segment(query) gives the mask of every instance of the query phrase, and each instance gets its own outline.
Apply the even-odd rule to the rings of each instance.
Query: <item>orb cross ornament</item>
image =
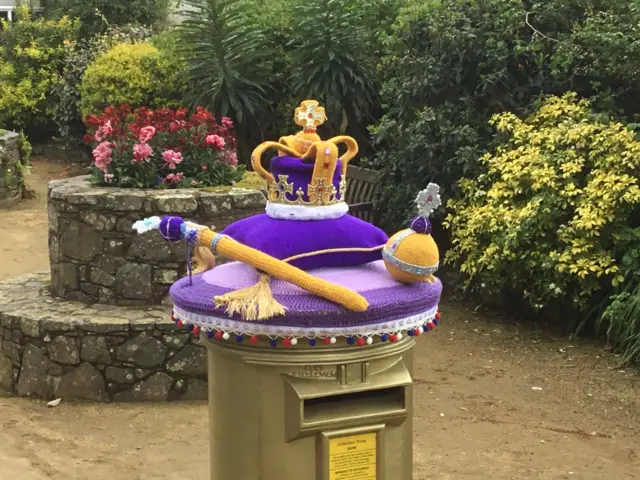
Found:
[[[327,119],[324,108],[319,106],[319,103],[315,101],[304,101],[296,110],[295,122],[306,130],[313,131],[319,126],[323,124]]]
[[[438,185],[430,182],[425,190],[419,192],[415,201],[418,207],[418,213],[420,217],[427,218],[441,205],[441,198],[439,194],[440,189]]]

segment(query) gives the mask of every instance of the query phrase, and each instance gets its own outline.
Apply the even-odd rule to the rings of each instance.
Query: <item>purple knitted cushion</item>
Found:
[[[371,224],[349,215],[336,219],[306,221],[274,219],[265,214],[260,214],[238,221],[229,226],[222,232],[237,241],[279,259],[284,259],[304,253],[329,249],[382,247],[388,240],[388,236],[381,230]],[[381,259],[381,249],[370,252],[328,253],[291,261],[291,264],[304,270],[327,267],[351,266],[364,264]]]
[[[432,283],[400,284],[389,275],[382,260],[368,264],[347,268],[330,268],[314,270],[313,275],[357,291],[367,299],[370,305],[367,311],[361,313],[351,312],[332,302],[311,294],[292,284],[272,278],[271,287],[274,296],[287,310],[287,315],[273,318],[263,322],[244,322],[238,317],[232,317],[233,327],[240,331],[248,326],[264,328],[303,329],[344,328],[359,330],[365,335],[368,331],[386,327],[393,331],[392,323],[397,320],[414,318],[421,315],[433,317],[437,309],[442,289],[440,281]],[[216,296],[258,283],[258,274],[247,265],[237,262],[218,266],[203,274],[195,275],[191,287],[188,278],[181,279],[171,287],[170,294],[176,310],[200,323],[216,324],[219,320],[229,318],[223,309],[216,308],[212,300]]]

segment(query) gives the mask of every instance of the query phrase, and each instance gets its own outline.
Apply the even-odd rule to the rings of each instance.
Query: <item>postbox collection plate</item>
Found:
[[[331,438],[329,441],[329,465],[328,469],[329,473],[329,480],[377,480],[377,433],[372,432],[342,437]]]
[[[358,427],[321,432],[319,435],[317,473],[316,480],[394,480],[385,475],[386,464],[385,459],[385,436],[386,426],[382,424],[372,424]]]

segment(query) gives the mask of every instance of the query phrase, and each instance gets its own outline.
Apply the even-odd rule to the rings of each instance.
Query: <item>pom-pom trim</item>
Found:
[[[291,348],[297,346],[301,340],[307,340],[308,347],[314,347],[322,343],[326,346],[344,346],[345,342],[349,346],[359,347],[370,346],[375,343],[398,342],[404,338],[403,333],[411,337],[417,337],[434,329],[441,315],[437,310],[431,319],[416,327],[386,332],[379,332],[371,334],[333,335],[315,335],[311,336],[286,334],[282,335],[265,335],[271,348],[280,346],[286,348]],[[170,315],[173,322],[180,328],[184,328],[196,335],[203,333],[209,340],[225,342],[235,339],[235,343],[242,344],[246,337],[251,345],[258,345],[262,336],[240,331],[228,331],[212,328],[205,329],[200,326],[180,318],[175,311]],[[345,341],[338,341],[338,337]]]
[[[174,306],[173,317],[184,324],[197,325],[203,332],[212,331],[223,331],[231,335],[264,336],[272,338],[294,337],[299,338],[327,338],[370,337],[393,334],[404,331],[414,330],[434,322],[439,316],[437,306],[419,314],[373,325],[346,327],[314,329],[299,327],[289,327],[266,325],[256,322],[244,322],[232,319],[192,313]]]

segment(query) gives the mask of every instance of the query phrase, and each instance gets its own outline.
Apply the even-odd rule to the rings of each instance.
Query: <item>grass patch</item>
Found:
[[[220,193],[225,193],[231,191],[232,188],[240,188],[251,189],[266,190],[267,186],[266,182],[260,175],[255,172],[246,172],[242,180],[237,182],[235,186],[227,186],[205,187],[202,190],[209,192]]]

